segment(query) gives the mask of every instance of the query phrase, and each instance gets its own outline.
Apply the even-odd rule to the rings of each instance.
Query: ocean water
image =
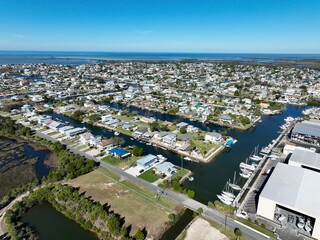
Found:
[[[290,61],[300,59],[320,59],[320,54],[262,54],[257,53],[253,54],[247,53],[166,53],[122,52],[60,52],[38,51],[0,51],[0,64],[14,64],[31,63],[64,64],[74,65],[96,63],[100,60],[170,60],[172,61],[186,59],[211,60],[238,60],[264,62],[285,61]]]

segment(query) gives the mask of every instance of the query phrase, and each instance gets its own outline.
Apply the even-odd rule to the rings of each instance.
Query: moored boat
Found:
[[[217,195],[217,196],[221,202],[227,205],[231,205],[232,203],[232,201],[228,198],[225,197],[221,195]]]

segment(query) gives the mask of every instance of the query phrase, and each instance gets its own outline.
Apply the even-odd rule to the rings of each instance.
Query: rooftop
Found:
[[[314,136],[316,137],[320,137],[320,123],[308,121],[304,121],[296,124],[292,132],[295,133],[301,134]]]
[[[157,159],[157,156],[150,154],[147,155],[138,160],[138,163],[143,165],[153,160]]]
[[[306,169],[289,165],[282,163],[278,163],[276,166],[269,179],[259,196],[276,202],[280,205],[306,214],[310,216],[320,217],[320,208],[313,207],[319,205],[320,199],[320,185],[315,183],[320,183],[320,174],[316,172]]]
[[[320,169],[320,154],[315,152],[307,151],[300,149],[295,149],[291,156],[289,160],[289,165],[291,161],[292,162],[296,162],[302,164],[300,165],[304,165],[312,167],[318,169]]]

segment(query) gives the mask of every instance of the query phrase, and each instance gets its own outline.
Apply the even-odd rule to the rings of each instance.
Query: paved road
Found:
[[[217,211],[195,200],[191,199],[184,195],[174,192],[170,190],[166,189],[164,193],[167,197],[173,200],[194,211],[200,208],[204,209],[203,210],[203,215],[208,218],[212,220],[217,221],[223,225],[225,225],[233,229],[239,228],[243,234],[247,235],[251,239],[268,239],[254,231],[251,230],[233,221],[233,219],[229,218]],[[128,179],[135,183],[155,192],[161,192],[163,189],[150,183],[129,174],[111,165],[92,156],[73,147],[68,145],[67,148],[71,151],[82,156],[100,163],[100,167],[101,166],[120,175],[121,179]],[[57,140],[51,137],[40,132],[36,133],[41,137],[47,139],[51,141],[56,142]]]

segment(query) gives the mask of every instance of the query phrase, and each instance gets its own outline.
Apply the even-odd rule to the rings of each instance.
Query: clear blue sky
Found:
[[[0,0],[0,50],[34,50],[63,51],[115,51],[158,52],[197,52],[248,53],[320,53],[320,0],[62,0]]]

